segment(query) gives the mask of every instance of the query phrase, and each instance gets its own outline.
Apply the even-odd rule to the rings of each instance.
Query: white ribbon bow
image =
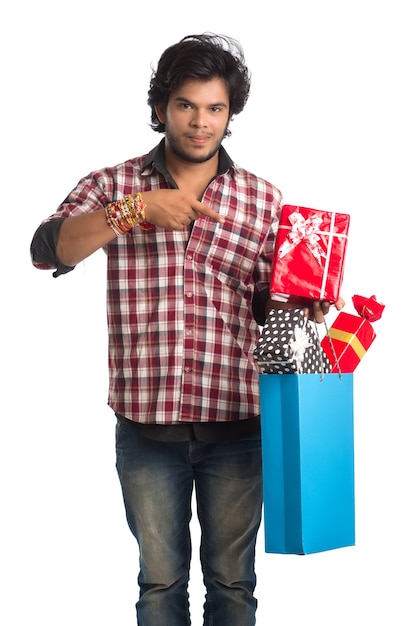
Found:
[[[326,259],[326,255],[318,243],[321,240],[318,234],[322,219],[318,214],[306,219],[297,211],[295,211],[289,215],[289,220],[292,226],[290,231],[278,251],[279,258],[282,258],[298,245],[303,242],[305,243],[319,264],[322,265],[322,258]]]
[[[306,348],[314,346],[312,345],[310,336],[306,332],[303,328],[297,326],[294,330],[294,336],[289,342],[289,347],[292,353],[291,361],[294,361],[296,364],[297,373],[301,373],[302,369],[302,365]]]

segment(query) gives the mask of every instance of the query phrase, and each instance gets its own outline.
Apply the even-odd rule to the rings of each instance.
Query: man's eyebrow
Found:
[[[182,102],[187,104],[194,105],[195,103],[182,96],[178,96],[174,98],[174,101],[178,102]],[[209,104],[209,107],[228,107],[227,103],[221,102],[217,102]]]

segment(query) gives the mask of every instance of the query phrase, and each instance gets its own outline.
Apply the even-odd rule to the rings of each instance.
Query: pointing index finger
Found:
[[[200,214],[206,215],[207,217],[211,218],[220,223],[225,223],[225,217],[221,215],[213,209],[206,205],[198,201],[193,204],[192,208]]]

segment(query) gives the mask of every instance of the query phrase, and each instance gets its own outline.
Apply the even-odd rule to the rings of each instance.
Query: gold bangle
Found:
[[[109,203],[105,208],[105,212],[108,225],[114,231],[116,235],[127,235],[137,224],[144,230],[154,230],[156,227],[145,219],[145,211],[146,205],[142,199],[142,195],[139,191],[134,198],[130,193],[120,200]]]

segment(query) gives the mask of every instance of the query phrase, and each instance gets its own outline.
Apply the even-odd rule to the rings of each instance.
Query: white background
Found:
[[[257,551],[259,626],[382,624],[416,625],[417,508],[416,503],[416,294],[417,60],[416,20],[413,0],[288,1],[247,3],[139,2],[22,0],[3,7],[1,21],[2,94],[1,99],[1,397],[2,401],[0,562],[1,584],[0,622],[6,626],[29,624],[91,626],[97,624],[133,626],[137,568],[136,546],[127,527],[114,465],[114,418],[107,404],[107,376],[104,255],[100,250],[72,273],[57,280],[31,267],[28,245],[39,222],[53,211],[84,174],[147,152],[160,138],[149,129],[149,110],[146,103],[151,67],[165,48],[187,34],[209,31],[230,35],[242,42],[253,77],[252,92],[246,109],[232,124],[233,136],[224,144],[237,163],[272,181],[283,191],[285,202],[352,214],[343,291],[350,312],[352,294],[373,295],[386,305],[383,318],[375,324],[377,338],[355,373],[356,502],[357,516],[357,546],[304,557],[265,554],[261,531]],[[193,626],[201,624],[203,593],[197,557],[198,529],[193,520],[194,554],[191,589]]]

